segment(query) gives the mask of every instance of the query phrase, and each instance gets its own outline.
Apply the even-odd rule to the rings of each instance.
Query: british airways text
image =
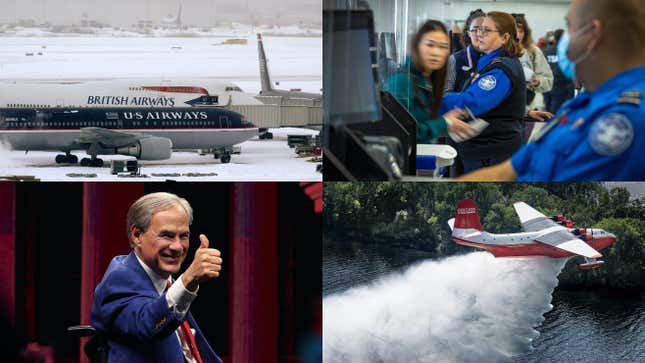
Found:
[[[139,97],[117,96],[88,96],[87,104],[92,105],[125,105],[148,106],[160,106],[171,107],[175,106],[175,101],[174,97],[145,97],[141,96]]]

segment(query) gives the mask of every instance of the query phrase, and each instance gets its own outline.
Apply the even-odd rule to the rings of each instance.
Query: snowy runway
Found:
[[[110,174],[110,160],[134,160],[134,158],[116,155],[100,155],[106,165],[100,168],[55,164],[54,157],[60,153],[37,151],[31,152],[0,150],[0,177],[15,176],[32,176],[44,181],[161,181],[166,180],[189,181],[322,181],[322,174],[316,171],[316,167],[319,163],[308,161],[312,157],[299,158],[287,144],[287,134],[317,134],[317,131],[293,128],[269,129],[274,135],[274,140],[260,140],[255,138],[241,144],[241,154],[232,155],[231,162],[224,165],[210,154],[203,156],[196,152],[173,152],[171,159],[159,161],[140,161],[141,173],[149,177],[125,178]],[[206,174],[215,173],[218,175],[198,176],[163,176],[155,177],[151,174],[196,174]],[[66,174],[96,174],[96,177],[71,177]],[[72,152],[81,159],[88,156],[82,151]]]

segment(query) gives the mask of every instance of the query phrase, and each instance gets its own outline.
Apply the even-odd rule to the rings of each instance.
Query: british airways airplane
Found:
[[[184,79],[180,81],[140,79],[108,79],[104,80],[6,80],[0,81],[0,107],[13,108],[83,107],[190,107],[206,105],[210,106],[225,105],[229,103],[233,105],[257,105],[262,103],[244,92],[233,83],[216,80],[192,79]]]
[[[243,115],[220,107],[207,106],[201,107],[103,107],[98,108],[94,107],[72,108],[68,107],[52,108],[0,108],[0,141],[6,142],[15,150],[54,150],[66,152],[56,156],[56,162],[76,164],[79,160],[70,151],[84,149],[90,157],[81,159],[81,166],[102,166],[103,162],[97,155],[129,155],[141,160],[161,160],[170,158],[172,150],[185,149],[221,149],[240,143],[258,135],[258,128],[250,122],[246,121]],[[220,158],[221,162],[226,163],[230,161],[230,152],[222,152]]]

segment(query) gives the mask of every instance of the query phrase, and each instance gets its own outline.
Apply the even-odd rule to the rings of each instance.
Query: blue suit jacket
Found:
[[[126,256],[116,256],[111,262],[100,283],[95,289],[94,300],[91,315],[91,325],[107,334],[109,346],[108,362],[130,362],[134,363],[153,362],[183,363],[184,359],[179,342],[175,333],[181,322],[168,307],[165,295],[159,296],[150,279],[136,258],[133,252]],[[194,330],[197,346],[204,363],[222,363],[220,359],[211,348],[189,311],[185,317]]]

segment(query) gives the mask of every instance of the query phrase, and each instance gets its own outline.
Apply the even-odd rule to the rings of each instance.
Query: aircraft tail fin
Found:
[[[257,34],[258,52],[258,57],[260,70],[262,93],[268,92],[272,91],[271,83],[268,71],[267,61],[262,41],[262,37],[260,33]]]
[[[482,228],[478,211],[476,204],[472,199],[464,199],[458,203],[455,216],[454,225],[454,229],[474,229],[482,232]]]

